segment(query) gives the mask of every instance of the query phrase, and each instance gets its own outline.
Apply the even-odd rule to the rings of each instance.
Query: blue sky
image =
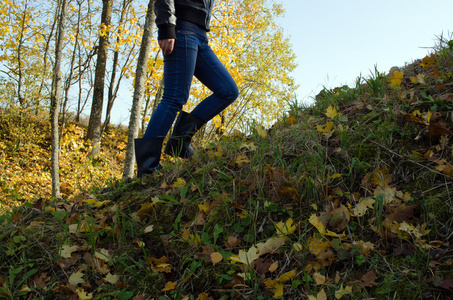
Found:
[[[442,34],[448,38],[453,31],[453,0],[324,0],[320,1],[310,0],[273,0],[277,3],[282,3],[286,11],[284,17],[277,20],[283,28],[286,35],[291,37],[291,43],[297,58],[298,67],[293,75],[300,88],[296,92],[298,100],[307,104],[313,104],[312,98],[324,87],[332,88],[346,84],[352,87],[359,75],[366,77],[370,75],[376,65],[379,72],[387,73],[393,66],[401,66],[423,57],[430,52],[437,41],[436,37]],[[112,113],[113,123],[129,124],[130,94],[125,97],[120,96]]]
[[[298,67],[294,75],[296,81],[300,86],[298,93],[298,99],[306,103],[312,103],[312,99],[324,86],[331,88],[346,84],[353,86],[356,78],[361,74],[365,77],[369,76],[376,64],[378,71],[387,73],[392,66],[402,66],[424,56],[430,52],[437,41],[436,37],[442,34],[448,38],[453,31],[453,0],[380,0],[376,1],[362,0],[325,0],[321,1],[307,0],[284,0],[280,2],[286,10],[285,16],[277,21],[282,25],[287,36],[291,36],[291,42],[297,58]]]

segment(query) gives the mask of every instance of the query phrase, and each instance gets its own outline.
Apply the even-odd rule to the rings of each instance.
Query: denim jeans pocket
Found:
[[[176,32],[176,34],[187,35],[195,35],[196,33],[192,31],[181,29],[177,29]]]

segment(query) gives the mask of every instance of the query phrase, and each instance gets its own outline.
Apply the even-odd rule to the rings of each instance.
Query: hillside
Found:
[[[80,185],[80,190],[68,189],[65,198],[52,202],[48,194],[38,195],[12,192],[7,171],[21,171],[8,166],[9,162],[17,163],[17,157],[34,156],[38,166],[45,165],[49,143],[16,142],[12,136],[0,142],[2,166],[1,187],[3,195],[19,202],[28,197],[34,202],[14,207],[0,215],[0,298],[13,299],[368,299],[449,299],[453,296],[453,202],[451,194],[453,168],[452,119],[453,97],[453,42],[440,41],[432,54],[384,74],[377,71],[366,78],[359,77],[355,87],[344,86],[320,92],[313,107],[293,106],[287,117],[268,130],[257,127],[251,136],[223,137],[214,141],[197,141],[195,159],[188,161],[164,157],[164,169],[142,180],[134,179],[125,182],[118,180],[124,137],[113,133],[99,161],[91,161],[83,154],[89,152],[81,141],[84,129],[73,123],[62,148],[75,159],[64,164],[64,174],[79,174],[77,182],[68,181],[68,187]],[[30,125],[26,136],[46,136],[45,125]],[[2,114],[2,134],[11,129]],[[22,162],[19,166],[31,172],[27,165]]]

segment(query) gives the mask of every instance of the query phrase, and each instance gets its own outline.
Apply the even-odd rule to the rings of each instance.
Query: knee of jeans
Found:
[[[183,105],[184,104],[179,101],[177,101],[171,98],[163,97],[160,102],[161,104],[166,106],[173,110],[178,111],[182,110]]]
[[[215,94],[220,98],[227,101],[232,102],[237,99],[239,95],[239,91],[237,86],[234,82],[234,84],[226,85],[217,91],[216,92]]]

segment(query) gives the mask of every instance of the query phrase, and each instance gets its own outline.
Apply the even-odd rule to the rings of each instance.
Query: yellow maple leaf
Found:
[[[294,222],[292,218],[289,218],[284,224],[282,221],[278,222],[275,226],[276,227],[277,235],[282,236],[287,236],[293,234],[297,226],[293,225]]]
[[[173,187],[178,188],[185,187],[187,184],[185,180],[181,178],[177,178],[176,182],[173,185]]]
[[[328,122],[324,125],[317,125],[317,129],[316,130],[321,133],[332,133],[334,130],[334,123],[332,122]]]
[[[240,167],[245,164],[250,162],[250,161],[246,156],[242,155],[238,155],[236,159],[236,164]]]
[[[91,299],[93,298],[93,294],[91,293],[87,293],[82,289],[76,289],[76,292],[80,300],[86,300]]]
[[[351,295],[352,293],[352,286],[349,286],[343,287],[343,285],[342,283],[340,289],[335,292],[335,297],[336,299],[340,299],[345,295]]]
[[[191,244],[197,244],[201,242],[201,238],[198,234],[194,235],[190,233],[187,229],[183,228],[181,231],[181,236],[182,240],[187,242]]]
[[[154,202],[147,202],[149,203],[145,203],[141,204],[141,207],[137,213],[138,217],[141,219],[143,219],[149,217],[154,210],[154,208],[156,205],[156,203]]]
[[[280,297],[283,296],[284,290],[284,285],[277,280],[267,279],[264,283],[268,289],[275,293],[274,294],[273,298],[275,298],[275,299]]]
[[[267,136],[267,131],[265,130],[263,126],[259,125],[257,125],[256,130],[259,136],[263,138],[266,138]]]
[[[244,264],[249,265],[255,260],[259,258],[258,249],[254,246],[252,246],[247,252],[244,250],[239,250],[239,251],[238,255],[233,255],[228,258],[228,259],[234,263],[235,262],[239,262]]]
[[[82,277],[85,275],[83,273],[79,271],[80,272],[74,272],[69,278],[68,282],[72,285],[77,286],[78,284],[85,283],[85,281]]]
[[[70,258],[72,255],[72,253],[78,250],[79,250],[79,246],[75,245],[76,246],[63,245],[61,250],[60,252],[60,256],[64,258]]]
[[[328,118],[333,119],[337,116],[340,115],[336,109],[337,108],[334,108],[331,104],[326,110],[325,114]]]
[[[109,272],[104,279],[104,281],[105,281],[112,284],[116,284],[118,282],[119,276],[117,275],[113,275]]]
[[[321,239],[316,238],[313,234],[313,237],[308,238],[307,247],[312,254],[317,255],[326,251],[331,245],[329,241],[324,241]]]
[[[362,216],[366,213],[369,208],[373,208],[374,207],[375,199],[371,198],[372,197],[369,197],[362,199],[356,206],[354,209],[352,209],[353,216],[357,217],[361,217]]]
[[[396,70],[397,71],[394,71],[393,75],[389,77],[391,83],[390,84],[391,87],[397,87],[401,85],[402,79],[404,75],[404,72],[400,72]]]
[[[425,75],[419,74],[418,75],[414,77],[410,77],[411,82],[414,84],[423,84],[421,85],[425,84],[425,79],[424,81]]]

